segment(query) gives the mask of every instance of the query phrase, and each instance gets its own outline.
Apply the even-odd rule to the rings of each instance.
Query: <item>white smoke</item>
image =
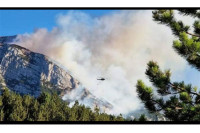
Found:
[[[70,11],[66,14],[57,15],[57,25],[51,32],[46,29],[37,29],[34,33],[30,34],[18,35],[18,40],[17,44],[32,50],[46,55],[58,62],[67,68],[72,74],[76,78],[97,97],[102,98],[110,102],[114,107],[111,113],[117,114],[121,113],[125,114],[138,109],[142,106],[140,101],[137,97],[136,90],[136,83],[139,78],[149,84],[148,80],[145,75],[146,64],[151,60],[157,61],[162,69],[170,68],[174,75],[179,75],[184,70],[186,63],[172,48],[173,35],[171,33],[168,27],[156,24],[152,19],[151,11],[121,11],[99,17],[92,17],[85,13],[74,11]],[[98,76],[106,78],[106,81],[97,81]]]

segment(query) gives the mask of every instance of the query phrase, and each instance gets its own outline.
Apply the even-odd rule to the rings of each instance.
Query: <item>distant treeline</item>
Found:
[[[125,121],[125,120],[122,116],[122,115],[117,116],[111,115],[104,113],[100,113],[98,107],[94,109],[94,111],[90,108],[83,105],[80,105],[77,100],[74,105],[70,108],[68,102],[63,101],[58,95],[59,94],[54,93],[42,92],[40,96],[37,98],[33,97],[29,95],[21,95],[9,90],[9,89],[5,88],[0,96],[0,121]]]

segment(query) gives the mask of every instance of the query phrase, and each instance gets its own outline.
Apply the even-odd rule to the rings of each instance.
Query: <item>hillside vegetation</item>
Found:
[[[98,107],[96,107],[93,112],[89,107],[85,107],[84,105],[80,105],[77,100],[75,103],[72,107],[69,107],[69,104],[61,99],[56,93],[52,93],[52,94],[45,92],[41,93],[41,95],[37,98],[35,98],[29,95],[21,95],[9,90],[6,87],[3,91],[2,89],[2,95],[0,95],[0,121],[123,121],[125,120],[121,115],[117,116],[111,115],[104,113],[100,113]]]

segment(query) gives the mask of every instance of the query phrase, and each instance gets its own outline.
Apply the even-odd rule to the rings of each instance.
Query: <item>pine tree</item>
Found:
[[[38,117],[38,121],[50,121],[50,114],[52,109],[50,108],[51,100],[52,98],[50,93],[46,92],[42,92],[42,93],[37,99],[40,104],[39,109]]]
[[[70,111],[70,114],[69,121],[78,121],[78,110],[79,102],[76,100],[73,106]]]
[[[118,117],[117,115],[116,121],[124,121],[124,119],[121,113]]]
[[[147,66],[146,74],[151,82],[152,82],[157,91],[157,95],[155,95],[152,87],[147,86],[140,80],[138,80],[137,85],[137,92],[139,97],[142,101],[150,113],[161,114],[170,120],[177,121],[200,121],[200,93],[198,89],[190,84],[186,84],[183,82],[173,82],[171,79],[171,74],[170,70],[162,71],[159,66],[157,62],[153,61],[150,61]],[[190,26],[185,25],[184,22],[176,20],[173,10],[159,10],[153,11],[153,20],[159,23],[159,24],[163,24],[169,27],[172,31],[173,35],[175,35],[178,39],[173,42],[173,47],[176,52],[181,56],[186,59],[189,64],[193,67],[200,71],[200,20],[199,22],[200,16],[200,11],[193,9],[182,9],[178,11],[181,15],[188,15],[194,18],[193,28],[194,28],[193,34],[190,30]]]
[[[3,109],[4,115],[4,119],[5,121],[10,119],[9,118],[9,117],[12,112],[13,109],[12,104],[14,98],[13,97],[14,94],[12,93],[11,95],[9,89],[8,88],[4,88],[2,96]]]
[[[3,121],[4,120],[4,116],[3,107],[2,96],[0,96],[0,121]]]
[[[39,108],[39,101],[38,103],[37,99],[32,99],[29,107],[29,110],[27,118],[28,121],[37,121],[38,120]]]
[[[22,104],[24,108],[24,112],[28,115],[27,116],[25,120],[27,121],[28,120],[30,116],[29,117],[30,113],[29,114],[30,110],[31,103],[33,99],[34,98],[28,95],[25,95],[21,98],[23,98]]]
[[[134,118],[133,122],[134,121],[148,121],[148,120],[145,115],[146,114],[141,114],[139,118]]]
[[[19,95],[13,94],[15,98],[13,100],[11,106],[12,106],[12,110],[10,114],[8,119],[10,120],[8,121],[24,121],[27,117],[28,112],[27,111],[22,104],[23,100],[21,96]]]

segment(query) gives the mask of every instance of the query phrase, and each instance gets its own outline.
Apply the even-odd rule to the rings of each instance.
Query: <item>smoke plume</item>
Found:
[[[77,79],[96,96],[104,99],[110,102],[114,107],[110,113],[118,114],[121,113],[125,114],[138,109],[142,107],[142,105],[136,94],[136,83],[138,79],[142,79],[148,84],[150,84],[145,75],[146,64],[151,60],[157,61],[162,69],[170,68],[173,74],[180,76],[185,67],[186,63],[172,48],[173,36],[169,28],[158,24],[152,20],[152,16],[151,11],[120,11],[99,17],[92,17],[89,15],[82,12],[70,11],[67,13],[58,15],[56,19],[58,25],[50,31],[44,28],[38,29],[31,34],[18,35],[16,43],[33,51],[44,54],[61,64]],[[103,76],[106,80],[102,82],[96,79]]]

